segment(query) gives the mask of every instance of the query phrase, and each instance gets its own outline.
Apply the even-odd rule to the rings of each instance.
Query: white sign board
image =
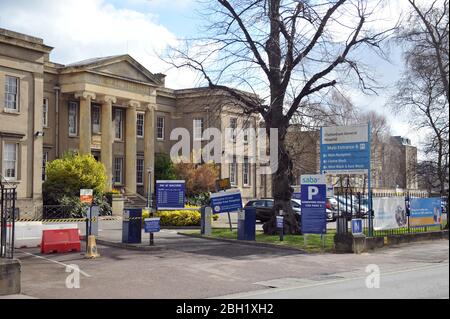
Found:
[[[315,175],[301,175],[301,185],[305,185],[322,184],[326,184],[326,175],[322,174],[319,174]]]
[[[396,229],[407,226],[406,206],[404,197],[383,197],[379,198],[373,198],[374,222],[374,230],[383,230]]]
[[[333,144],[356,143],[364,143],[369,141],[368,134],[368,127],[366,123],[365,125],[344,126],[322,127],[322,144]]]

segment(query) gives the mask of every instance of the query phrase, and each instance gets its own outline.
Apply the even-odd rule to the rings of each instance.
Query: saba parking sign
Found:
[[[302,233],[307,234],[326,234],[326,196],[327,188],[325,175],[301,175],[301,205]]]

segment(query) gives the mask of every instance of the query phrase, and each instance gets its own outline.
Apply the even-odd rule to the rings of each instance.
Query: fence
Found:
[[[373,237],[383,237],[389,235],[396,235],[413,233],[417,233],[442,230],[444,226],[444,218],[441,218],[441,224],[433,226],[412,226],[410,220],[410,207],[409,203],[411,198],[428,198],[425,194],[417,192],[403,192],[398,194],[392,193],[372,192],[370,198],[367,193],[358,192],[354,192],[350,189],[336,193],[335,197],[337,202],[337,217],[344,217],[348,220],[355,218],[359,218],[363,219],[363,231],[365,235]],[[398,211],[399,226],[388,229],[378,229],[374,224],[375,212],[373,208],[371,214],[369,214],[369,206],[373,207],[373,198],[397,198],[405,203],[403,211]],[[345,231],[351,231],[351,227],[344,226]],[[447,217],[447,212],[445,212],[445,217]],[[368,204],[371,199],[371,205]],[[446,207],[449,207],[447,202]],[[444,217],[443,211],[442,217]]]
[[[3,184],[0,179],[0,236],[0,258],[13,258],[14,254],[14,233],[15,227],[16,209],[15,204],[17,196],[16,188],[13,186]]]
[[[83,214],[72,206],[56,205],[44,205],[42,209],[42,218],[45,219],[55,219],[62,218],[60,219],[75,218],[79,218],[84,217]]]

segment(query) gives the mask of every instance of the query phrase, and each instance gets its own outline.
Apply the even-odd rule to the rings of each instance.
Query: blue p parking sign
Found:
[[[301,206],[302,232],[305,234],[326,234],[326,193],[327,189],[324,175],[301,175]]]

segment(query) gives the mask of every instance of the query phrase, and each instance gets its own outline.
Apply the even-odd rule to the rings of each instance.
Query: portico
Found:
[[[149,168],[153,168],[154,160],[154,114],[156,103],[156,89],[159,83],[153,75],[142,67],[137,68],[137,62],[130,57],[124,56],[119,59],[105,59],[102,64],[97,61],[92,64],[88,63],[81,66],[69,65],[60,74],[61,92],[67,100],[77,104],[79,122],[76,135],[68,138],[75,141],[75,145],[81,154],[90,154],[94,152],[100,153],[100,160],[105,166],[107,177],[107,190],[114,188],[121,188],[129,195],[137,194],[137,159],[138,155],[137,142],[137,126],[143,133],[143,151],[143,169],[138,172],[145,175]],[[138,178],[146,193],[148,187],[148,178]],[[110,71],[120,69],[117,75]],[[138,122],[138,112],[141,118]],[[127,79],[123,76],[128,74]]]

